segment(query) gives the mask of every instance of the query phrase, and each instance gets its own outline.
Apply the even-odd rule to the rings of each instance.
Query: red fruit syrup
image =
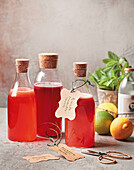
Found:
[[[53,123],[59,127],[61,130],[62,122],[62,118],[56,118],[55,115],[55,111],[56,111],[58,107],[58,103],[60,100],[60,92],[62,88],[62,84],[58,82],[42,82],[38,83],[35,83],[34,88],[36,96],[37,110],[37,134],[40,136],[56,136],[56,132],[53,130],[56,130],[59,135],[61,131],[50,123]]]

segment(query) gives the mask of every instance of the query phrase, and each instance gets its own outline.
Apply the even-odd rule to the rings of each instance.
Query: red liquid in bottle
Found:
[[[36,139],[37,130],[36,113],[36,107],[35,94],[33,89],[27,88],[18,88],[16,92],[15,89],[10,91],[8,97],[8,138],[13,141],[17,141],[21,142],[26,141],[32,141]]]
[[[50,128],[55,129],[60,135],[60,131],[54,126],[50,124],[43,124],[46,123],[53,123],[55,124],[61,129],[62,118],[56,118],[55,115],[55,111],[56,111],[58,107],[58,103],[60,99],[60,92],[62,88],[62,87],[61,83],[55,82],[46,82],[44,83],[37,83],[34,85],[35,95],[36,93],[37,111],[37,132],[39,136],[48,136],[46,135],[52,136],[56,136],[56,133],[53,131],[48,128]]]
[[[95,131],[94,126],[95,108],[95,104],[92,96],[88,94],[85,94],[83,93],[84,96],[83,96],[79,99],[77,103],[78,105],[75,111],[76,111],[76,116],[74,120],[65,119],[65,142],[68,146],[75,147],[90,147],[94,145],[94,139]]]

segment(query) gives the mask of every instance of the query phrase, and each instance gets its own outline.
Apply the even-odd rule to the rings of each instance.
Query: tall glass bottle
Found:
[[[54,53],[42,53],[38,55],[40,56],[39,57],[40,71],[37,76],[36,79],[34,86],[35,94],[36,94],[37,112],[37,132],[39,136],[56,136],[55,130],[56,131],[57,131],[59,135],[60,132],[56,126],[53,126],[52,123],[56,125],[61,129],[62,127],[62,118],[56,118],[55,115],[55,111],[56,111],[58,107],[58,103],[60,99],[60,92],[62,88],[62,84],[59,78],[58,73],[56,68],[57,66],[58,54]]]
[[[128,117],[132,122],[134,126],[134,68],[125,68],[125,70],[124,70],[126,74],[126,76],[120,85],[118,95],[118,110],[119,116],[123,116]]]
[[[74,120],[65,119],[65,142],[68,146],[73,147],[90,147],[94,145],[94,138],[95,130],[94,126],[95,116],[95,105],[94,100],[91,94],[89,94],[88,87],[87,88],[86,85],[78,89],[81,93],[81,97],[78,99],[77,104],[78,105],[75,110],[76,114],[76,116]],[[83,81],[80,80],[86,79],[86,75],[87,63],[82,62],[76,62],[78,63],[74,63],[74,68],[75,80],[77,80],[77,82],[75,84],[76,88],[77,87],[83,84]]]
[[[36,107],[35,94],[30,82],[29,77],[28,70],[29,64],[29,60],[27,59],[16,59],[16,68],[17,72],[16,75],[15,82],[9,93],[8,98],[8,138],[13,141],[23,142],[24,141],[32,141],[36,139],[37,131],[37,124],[36,111]]]

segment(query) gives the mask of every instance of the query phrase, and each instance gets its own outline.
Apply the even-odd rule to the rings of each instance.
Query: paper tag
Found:
[[[81,158],[83,158],[85,157],[81,154],[77,153],[73,150],[67,147],[68,146],[64,144],[60,144],[57,146],[50,146],[49,148],[54,151],[58,152],[60,155],[64,156],[67,160],[72,161],[74,161]]]
[[[69,120],[73,120],[75,117],[75,109],[77,106],[77,102],[80,97],[80,93],[81,95],[80,91],[76,91],[71,93],[69,89],[68,91],[66,88],[63,88],[61,91],[61,100],[59,102],[59,108],[56,110],[55,115],[57,118],[61,117],[71,119]]]
[[[31,156],[27,156],[22,158],[25,159],[32,163],[36,163],[42,161],[53,160],[57,160],[61,158],[54,156],[50,154],[44,154],[43,155]]]

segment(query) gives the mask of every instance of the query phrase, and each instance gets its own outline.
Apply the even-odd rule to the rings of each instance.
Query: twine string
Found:
[[[48,143],[47,146],[56,146],[54,145],[58,146],[62,139],[62,132],[58,125],[55,124],[51,122],[47,122],[42,124],[38,127],[38,128],[43,125],[49,124],[55,126],[60,132],[60,134],[58,134],[57,130],[54,129],[50,127],[51,128],[49,128],[45,131],[46,135],[52,143]],[[51,136],[48,134],[48,130],[52,131],[56,133],[56,139],[55,139]]]
[[[77,89],[81,88],[83,86],[88,84],[89,85],[93,87],[95,86],[92,84],[91,83],[89,80],[80,79],[76,79],[73,83],[72,81],[72,88],[71,93],[75,91]],[[74,87],[74,83],[78,82],[79,81],[85,82],[81,85],[76,87]]]

